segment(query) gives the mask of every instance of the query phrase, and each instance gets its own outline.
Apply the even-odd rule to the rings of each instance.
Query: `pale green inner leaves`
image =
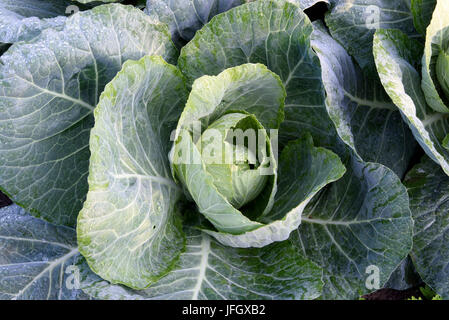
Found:
[[[447,99],[449,100],[449,52],[447,52],[443,50],[442,49],[440,53],[438,56],[436,64],[436,72],[437,78],[444,94],[445,94]]]
[[[201,136],[196,133],[197,127],[207,129],[216,121],[222,121],[228,112],[250,113],[255,117],[257,132],[252,131],[257,138],[259,129],[263,132],[263,138],[258,141],[268,140],[268,134],[265,130],[278,128],[283,118],[283,111],[285,95],[285,90],[278,76],[268,70],[265,66],[258,64],[245,64],[240,66],[227,69],[215,77],[205,76],[196,80],[178,124],[178,138],[174,146],[173,153],[172,166],[176,176],[187,190],[199,209],[218,230],[234,234],[243,233],[261,226],[258,222],[250,220],[269,211],[272,207],[276,186],[276,158],[271,149],[269,141],[260,144],[261,150],[256,142],[257,152],[263,150],[265,157],[270,155],[269,164],[256,153],[261,165],[257,168],[263,170],[268,165],[272,168],[266,179],[265,185],[258,198],[252,199],[255,205],[245,209],[241,212],[229,202],[229,195],[232,191],[223,185],[217,188],[214,184],[214,178],[206,169],[204,162],[208,158],[202,159],[202,152],[198,149],[196,140]]]
[[[446,92],[444,81],[439,83],[438,77],[441,77],[441,70],[437,72],[436,67],[439,62],[441,66],[441,61],[438,62],[438,58],[441,57],[441,52],[447,52],[449,47],[449,17],[447,13],[449,10],[449,2],[441,0],[437,2],[430,24],[427,29],[426,34],[426,38],[424,51],[424,55],[422,59],[422,89],[429,107],[438,112],[445,113],[449,113],[449,100],[446,96]]]
[[[246,204],[254,200],[264,188],[269,177],[261,171],[269,165],[269,161],[266,154],[267,148],[263,148],[263,153],[258,153],[259,139],[262,138],[262,143],[270,143],[265,131],[255,117],[239,113],[229,113],[220,118],[209,126],[204,132],[196,145],[202,152],[202,160],[204,161],[206,170],[213,178],[215,186],[218,190],[235,208],[239,209]],[[263,137],[258,137],[259,130],[264,132]]]

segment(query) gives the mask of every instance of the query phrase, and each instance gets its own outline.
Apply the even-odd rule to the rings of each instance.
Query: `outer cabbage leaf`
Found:
[[[410,205],[415,223],[414,230],[414,235],[413,248],[411,256],[418,272],[421,276],[425,283],[445,299],[449,299],[449,271],[448,267],[449,263],[449,205],[448,201],[449,187],[449,177],[442,171],[440,167],[427,157],[424,157],[420,164],[416,165],[408,174],[404,182],[408,189],[410,197]]]
[[[321,71],[319,61],[310,46],[310,36],[314,28],[310,21],[298,6],[284,1],[276,0],[274,1],[257,1],[237,7],[215,17],[199,31],[192,41],[182,49],[178,64],[191,82],[203,75],[217,75],[225,69],[249,62],[263,64],[280,77],[286,89],[287,95],[285,103],[285,120],[282,124],[279,132],[281,145],[285,145],[287,141],[301,137],[308,130],[314,138],[319,135],[321,144],[328,138],[328,132],[334,131],[334,126],[328,115],[324,105],[324,94],[321,79]]]
[[[411,0],[411,8],[413,16],[415,28],[423,35],[426,35],[426,30],[431,20],[436,4],[437,0]]]
[[[413,23],[413,16],[410,7],[410,0],[331,0],[332,3],[330,12],[326,17],[326,23],[329,28],[331,35],[346,49],[350,55],[354,57],[366,74],[370,76],[375,73],[375,68],[372,51],[372,44],[374,32],[380,28],[395,28],[401,30],[410,36],[414,37],[418,36]]]
[[[67,9],[72,3],[67,0],[52,0],[48,1],[36,0],[0,0],[0,42],[11,43],[19,41],[29,40],[40,34],[41,31],[47,28],[57,28],[63,25],[66,19],[65,15]]]
[[[172,179],[168,159],[171,132],[175,127],[187,99],[187,91],[184,80],[180,72],[157,56],[147,56],[136,62],[132,61],[126,62],[122,70],[105,88],[95,113],[95,125],[92,129],[90,147],[92,154],[89,173],[89,192],[83,209],[79,214],[77,229],[79,248],[92,269],[103,278],[114,283],[121,283],[133,288],[141,289],[156,281],[170,270],[176,262],[184,245],[184,239],[177,213],[181,190]]]
[[[397,269],[393,272],[388,281],[384,287],[396,290],[406,290],[411,288],[420,286],[423,282],[421,278],[417,272],[415,267],[409,255],[406,259],[404,259]]]
[[[174,43],[179,47],[181,47],[191,40],[195,34],[197,30],[201,29],[203,25],[210,21],[214,16],[249,1],[249,0],[147,0],[147,5],[145,11],[150,17],[168,24]]]
[[[56,226],[31,216],[15,204],[10,206],[0,209],[0,257],[0,299],[27,300],[76,300],[89,298],[79,288],[79,274],[73,266],[80,256],[77,247],[75,229],[61,226]]]
[[[330,5],[330,1],[332,0],[300,0],[299,3],[300,6],[302,10],[304,10],[308,9],[312,7],[318,3],[322,2],[328,4],[326,5]]]
[[[71,4],[71,0],[49,0],[45,1],[37,0],[24,0],[20,1],[8,0],[0,0],[0,7],[4,8],[10,11],[11,15],[13,13],[26,17],[50,18],[65,14],[67,6]]]
[[[449,2],[444,0],[438,0],[433,14],[431,22],[427,29],[425,46],[424,51],[424,55],[422,59],[422,88],[429,106],[436,111],[445,113],[449,113],[449,101],[445,96],[437,80],[435,72],[435,63],[442,49],[443,50],[447,51],[449,47]]]
[[[126,300],[143,299],[185,300],[226,299],[317,299],[320,295],[323,284],[321,280],[321,270],[309,261],[302,258],[288,241],[275,243],[260,249],[240,249],[227,247],[222,245],[212,238],[196,229],[186,226],[185,230],[187,237],[186,251],[181,254],[180,259],[175,268],[163,278],[144,290],[137,291],[118,285],[114,285],[93,274],[85,263],[80,262],[81,278],[81,287],[83,291],[92,297],[100,299],[122,299]]]
[[[278,74],[286,87],[287,94],[285,110],[287,125],[280,128],[280,136],[286,140],[298,138],[305,131],[310,131],[316,145],[330,149],[341,157],[347,169],[345,176],[317,195],[304,211],[314,218],[311,212],[315,205],[321,208],[324,222],[334,227],[331,232],[334,242],[325,227],[313,220],[308,222],[303,220],[298,230],[302,234],[324,239],[317,244],[311,239],[302,245],[298,242],[299,252],[305,253],[326,270],[325,275],[327,282],[324,289],[326,298],[358,298],[360,293],[369,291],[365,286],[366,275],[363,268],[373,263],[381,268],[380,285],[384,284],[395,269],[407,255],[411,247],[412,223],[406,191],[397,176],[383,165],[363,162],[340,140],[324,104],[324,97],[319,62],[310,47],[311,24],[299,8],[284,1],[260,1],[235,8],[212,19],[181,52],[179,63],[189,78],[194,79],[204,74],[218,74],[225,68],[248,62],[258,62],[266,64],[270,70]],[[349,237],[347,225],[357,218],[362,222],[354,227],[369,229],[374,225],[379,234],[371,239],[362,238],[365,230]],[[325,251],[325,259],[314,252],[321,244],[332,251]],[[384,238],[394,236],[394,244]],[[342,255],[341,248],[348,256]],[[336,290],[336,285],[344,289]]]
[[[330,0],[288,0],[289,2],[294,3],[299,5],[302,10],[306,10],[312,7],[318,3],[325,3],[328,5],[330,5]]]
[[[338,133],[343,140],[360,155],[363,160],[383,164],[391,169],[400,177],[404,176],[417,145],[410,130],[402,120],[400,113],[385,91],[379,80],[366,77],[341,45],[336,42],[327,32],[323,24],[314,22],[315,29],[312,35],[312,46],[320,59],[324,86],[327,94],[326,103],[327,110],[336,127]]]
[[[292,240],[297,246],[300,253],[320,266],[325,270],[323,276],[324,284],[323,297],[329,299],[354,299],[375,289],[366,287],[366,281],[372,270],[368,269],[371,265],[379,270],[379,287],[383,287],[392,273],[411,250],[413,230],[413,224],[409,207],[407,191],[395,174],[385,167],[371,163],[364,163],[354,157],[346,163],[347,172],[345,176],[315,197],[303,213],[302,222],[297,232],[293,234]]]
[[[176,57],[176,50],[172,43],[166,26],[153,24],[148,16],[131,6],[113,4],[100,6],[71,16],[61,30],[46,29],[40,36],[29,42],[21,42],[14,45],[1,57],[0,70],[0,164],[2,168],[0,175],[0,185],[12,199],[32,213],[58,224],[74,225],[87,193],[87,180],[89,157],[88,147],[90,130],[94,121],[92,113],[105,86],[121,68],[122,63],[129,59],[138,59],[147,54],[159,54],[170,61]]]
[[[418,42],[411,40],[404,34],[397,30],[380,30],[376,32],[374,40],[374,54],[378,71],[382,82],[385,89],[402,113],[403,117],[410,127],[417,141],[429,156],[435,161],[440,164],[444,171],[449,175],[449,151],[444,147],[443,142],[447,134],[449,128],[448,115],[443,113],[436,112],[427,106],[424,94],[421,88],[421,78],[416,68],[419,64],[421,53],[420,46]]]
[[[278,189],[276,195],[274,205],[270,212],[261,219],[266,225],[240,235],[233,235],[205,230],[204,231],[213,236],[223,244],[235,247],[262,247],[274,241],[280,241],[287,240],[292,232],[297,229],[301,222],[301,216],[307,205],[317,193],[327,185],[341,178],[346,170],[337,155],[327,149],[314,147],[312,137],[307,134],[301,139],[289,143],[284,149],[280,157]]]

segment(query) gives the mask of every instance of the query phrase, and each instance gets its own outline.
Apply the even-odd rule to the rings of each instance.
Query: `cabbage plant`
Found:
[[[409,124],[417,140],[429,156],[440,164],[445,172],[449,174],[448,157],[448,141],[446,129],[448,108],[446,67],[447,61],[447,29],[449,25],[445,22],[448,5],[445,1],[438,1],[432,19],[427,29],[426,38],[424,46],[417,41],[410,39],[399,31],[391,30],[377,30],[374,41],[374,53],[379,74],[386,90],[400,109],[405,119]]]
[[[385,80],[396,67],[416,67],[414,56],[421,48],[417,37],[430,19],[419,2],[371,0],[354,0],[360,5],[348,6],[347,0],[269,0],[247,1],[204,0],[148,0],[144,11],[139,5],[101,4],[96,1],[66,1],[60,7],[33,0],[14,5],[8,0],[0,0],[0,40],[2,53],[0,59],[0,189],[16,203],[0,210],[0,299],[354,299],[395,282],[409,256],[427,284],[445,283],[441,265],[424,273],[426,243],[419,236],[429,225],[419,219],[422,197],[429,203],[444,196],[444,187],[436,191],[430,174],[439,170],[438,165],[425,161],[410,172],[419,143],[441,165],[446,144],[434,132],[424,133],[400,102],[402,80],[399,72],[394,90]],[[432,84],[442,102],[446,102],[448,51],[443,42],[439,51],[434,42],[442,39],[438,30],[432,33],[428,80],[416,73],[415,83]],[[362,36],[351,34],[351,40],[340,32],[348,24],[357,29],[360,6],[378,5],[382,14],[378,29],[400,19],[399,27],[406,32],[360,28]],[[329,8],[325,20],[311,22],[305,12],[321,1]],[[425,123],[438,125],[446,110],[438,110]],[[394,52],[396,41],[388,42],[389,37],[398,36],[406,46]],[[432,226],[432,235],[440,235],[445,219]],[[448,12],[443,1],[437,3],[431,27],[438,12]],[[77,5],[77,13],[65,15],[66,6]],[[441,147],[429,146],[437,136]],[[404,54],[408,63],[395,59]],[[396,17],[403,11],[410,19]],[[443,186],[446,176],[437,175]],[[416,178],[425,172],[426,179]]]
[[[412,39],[399,30],[379,29],[374,36],[374,47],[373,51],[378,72],[386,91],[401,112],[405,122],[409,125],[416,139],[430,159],[424,159],[407,175],[406,182],[411,198],[411,207],[416,221],[414,246],[412,258],[418,271],[426,283],[439,293],[446,297],[448,291],[447,270],[448,250],[443,240],[447,237],[447,216],[445,208],[445,186],[447,182],[449,152],[448,120],[449,110],[448,89],[449,71],[448,67],[449,23],[448,19],[449,5],[448,1],[435,1],[433,5],[434,10],[425,32],[425,42]]]

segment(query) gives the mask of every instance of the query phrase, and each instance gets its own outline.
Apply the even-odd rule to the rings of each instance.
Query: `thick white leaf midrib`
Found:
[[[201,245],[201,249],[200,256],[201,254],[201,259],[199,267],[199,272],[197,281],[195,286],[193,290],[192,300],[198,300],[198,296],[201,290],[203,282],[206,280],[206,272],[208,265],[208,259],[210,252],[210,239],[207,235],[203,234],[202,236]]]
[[[352,225],[357,224],[371,223],[375,221],[392,220],[391,218],[377,218],[369,220],[358,220],[344,221],[340,221],[334,220],[336,221],[328,220],[318,219],[302,217],[301,221],[314,224],[327,225],[337,225],[348,226]]]
[[[427,128],[435,123],[439,121],[444,121],[447,117],[447,115],[442,113],[434,113],[433,115],[427,116],[422,120],[421,121],[424,127]]]
[[[47,244],[61,247],[72,250],[74,248],[63,244],[39,239],[34,239],[24,238],[9,236],[0,236],[0,239],[18,241],[25,241],[30,242]]]
[[[148,180],[156,182],[160,184],[165,185],[176,190],[181,191],[183,190],[171,180],[167,178],[160,176],[153,175],[147,174],[149,175],[143,175],[135,173],[131,174],[124,173],[118,174],[109,173],[109,174],[112,178],[120,180],[121,179],[133,179]]]
[[[350,257],[348,253],[346,253],[344,249],[340,246],[339,242],[335,239],[333,235],[327,227],[325,224],[324,229],[325,231],[328,236],[331,240],[334,245],[349,262],[354,265],[355,268],[359,274],[360,275],[362,275],[362,273],[360,272],[358,264]]]
[[[17,76],[17,73],[13,76],[25,82],[39,90],[50,95],[52,95],[72,102],[79,105],[84,108],[89,109],[92,113],[95,108],[95,107],[79,99],[74,98],[65,94],[63,94],[53,91],[46,89],[48,88],[43,88],[28,80],[22,77]]]
[[[395,106],[392,103],[384,102],[376,100],[368,100],[354,96],[346,90],[343,90],[345,95],[346,96],[352,101],[356,103],[361,106],[367,106],[374,109],[380,109],[396,111],[397,110]]]

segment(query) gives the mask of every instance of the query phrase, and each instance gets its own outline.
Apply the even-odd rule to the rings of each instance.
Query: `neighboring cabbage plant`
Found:
[[[449,296],[449,271],[447,267],[449,262],[449,247],[448,245],[449,233],[448,227],[449,223],[449,204],[447,200],[447,196],[449,192],[449,178],[444,172],[439,165],[426,156],[407,175],[404,182],[408,189],[410,196],[410,205],[415,222],[413,248],[411,256],[416,269],[424,282],[446,300]]]
[[[449,94],[449,50],[449,1],[438,0],[430,22],[427,28],[424,47],[419,41],[411,39],[399,30],[377,30],[374,39],[374,53],[377,69],[385,89],[401,112],[417,140],[427,154],[406,176],[405,183],[409,192],[411,209],[415,221],[413,249],[411,255],[415,267],[424,282],[444,298],[449,297],[449,287],[447,266],[449,262],[448,241],[448,223],[447,196],[449,181]]]
[[[449,60],[449,21],[448,17],[449,7],[449,2],[442,0],[437,2],[432,18],[426,32],[425,45],[421,45],[418,41],[410,38],[398,30],[379,29],[376,33],[374,39],[374,54],[378,72],[385,89],[400,110],[405,120],[409,125],[415,137],[430,158],[439,164],[445,172],[449,175]]]

